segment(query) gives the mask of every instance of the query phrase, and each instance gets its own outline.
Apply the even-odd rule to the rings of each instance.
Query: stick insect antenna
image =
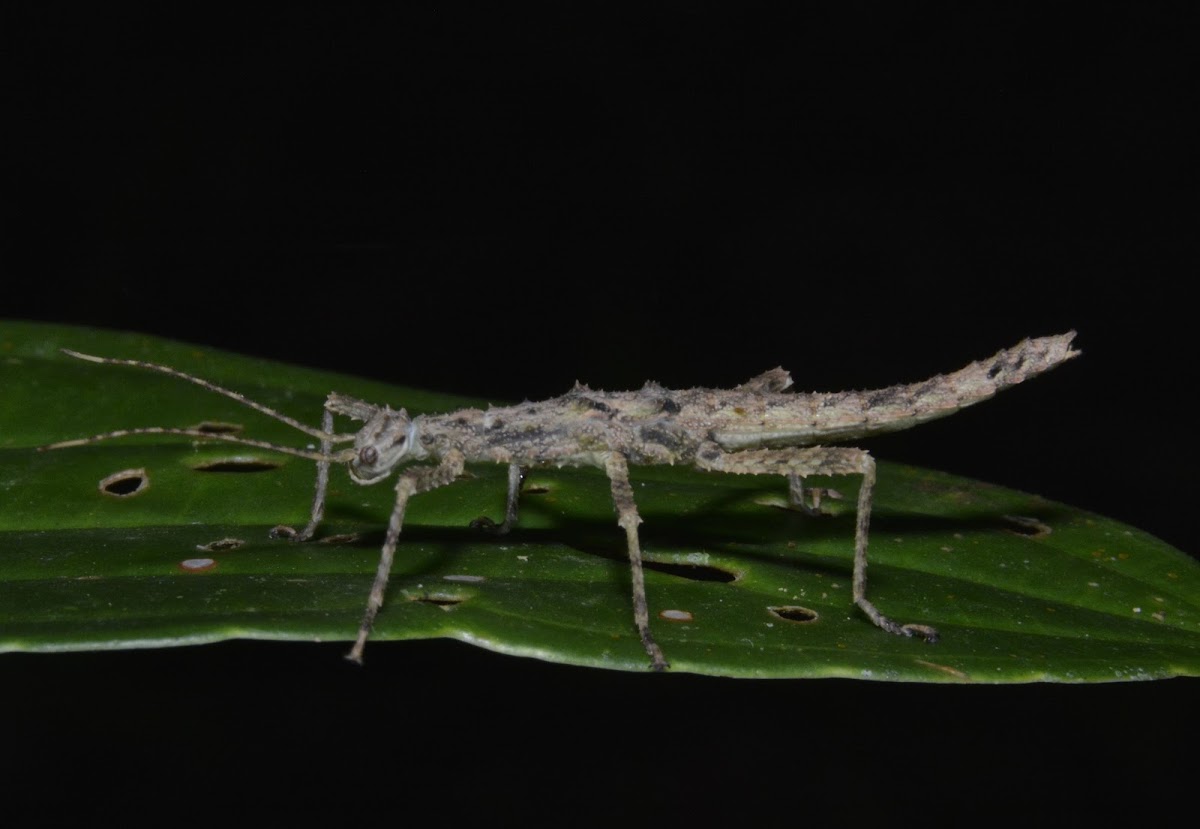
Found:
[[[151,434],[179,435],[226,442],[266,449],[320,462],[346,462],[354,456],[354,448],[349,448],[333,454],[327,454],[274,444],[270,442],[193,429],[161,427],[142,427],[115,431],[84,438],[73,439],[37,447],[37,451],[41,452],[85,445],[105,440],[131,436]]]
[[[151,370],[190,382],[207,390],[227,397],[239,403],[284,423],[314,438],[335,443],[353,441],[355,436],[351,434],[330,434],[309,426],[236,392],[217,385],[208,381],[167,366],[137,360],[109,358],[90,355],[63,348],[62,352],[75,358],[100,364],[119,365]],[[83,442],[91,442],[95,440],[132,434],[192,434],[212,438],[219,436],[207,433],[197,433],[186,430],[128,430],[95,436]],[[69,441],[59,444],[54,444],[45,448],[57,448],[78,443]],[[242,442],[251,445],[264,445],[244,439],[237,439],[230,442]],[[281,451],[292,451],[268,443],[267,447]],[[301,457],[315,457],[310,454]],[[290,452],[294,455],[301,450]]]

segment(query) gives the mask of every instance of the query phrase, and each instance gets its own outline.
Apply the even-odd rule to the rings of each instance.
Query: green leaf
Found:
[[[163,646],[241,639],[353,640],[372,580],[393,495],[391,486],[359,487],[335,469],[322,541],[299,544],[267,537],[272,525],[305,523],[314,479],[312,463],[266,450],[163,436],[128,438],[50,452],[33,451],[41,444],[128,427],[233,423],[248,436],[303,447],[311,439],[221,396],[156,373],[78,361],[58,349],[161,362],[231,388],[315,426],[331,389],[419,413],[471,405],[472,401],[274,363],[144,336],[30,323],[0,322],[0,650],[45,651]],[[939,627],[943,640],[935,645],[888,635],[871,626],[850,601],[856,479],[811,480],[843,492],[825,517],[813,518],[785,509],[780,480],[655,467],[634,469],[653,628],[675,671],[747,677],[842,677],[949,682],[1101,681],[1200,674],[1200,567],[1187,556],[1139,530],[1041,498],[935,472],[882,463],[872,524],[869,595],[890,617]],[[484,464],[453,486],[418,497],[411,503],[387,596],[366,658],[383,640],[452,637],[501,652],[582,665],[641,671],[649,666],[633,627],[623,535],[616,526],[607,481],[600,470],[534,470],[527,480],[520,527],[503,539],[485,536],[467,526],[478,515],[502,515],[506,470]],[[101,481],[128,470],[144,471],[144,488],[124,498],[102,492]]]

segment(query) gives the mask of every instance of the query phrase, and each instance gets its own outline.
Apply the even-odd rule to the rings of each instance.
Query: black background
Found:
[[[578,379],[597,387],[731,385],[782,362],[804,390],[880,386],[948,371],[1028,336],[1077,329],[1083,359],[948,421],[871,442],[876,455],[1029,490],[1127,521],[1193,553],[1191,398],[1196,227],[1194,27],[1169,4],[1116,10],[1041,4],[834,4],[772,15],[678,2],[621,13],[595,6],[380,12],[296,7],[268,12],[4,12],[11,68],[6,71],[1,316],[127,329],[497,401],[552,396]],[[339,661],[341,647],[236,643],[166,652],[3,657],[0,699],[14,733],[0,742],[5,778],[27,792],[60,792],[27,808],[131,810],[169,801],[181,817],[213,807],[412,821],[421,818],[690,819],[758,813],[777,821],[813,821],[828,807],[845,816],[1153,814],[1196,776],[1187,764],[1190,681],[1094,687],[940,688],[839,682],[753,682],[608,674],[505,658],[448,642],[374,646],[362,672]]]

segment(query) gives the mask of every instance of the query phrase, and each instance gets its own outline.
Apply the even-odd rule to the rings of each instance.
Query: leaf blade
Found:
[[[70,360],[58,348],[166,363],[234,388],[314,425],[330,389],[419,412],[458,408],[472,401],[255,360],[143,336],[25,323],[1,324],[3,401],[0,409],[0,650],[65,650],[180,645],[234,638],[351,640],[366,599],[392,498],[390,487],[359,488],[334,472],[324,537],[350,535],[339,543],[295,544],[266,537],[271,525],[306,521],[312,485],[312,465],[267,451],[169,438],[121,440],[43,454],[31,447],[66,438],[140,425],[188,426],[203,421],[238,424],[255,437],[304,445],[286,426],[168,377]],[[944,636],[937,646],[884,635],[854,610],[850,595],[855,480],[830,480],[846,497],[818,520],[781,508],[780,481],[667,468],[635,468],[633,476],[641,513],[652,624],[675,670],[746,677],[841,677],[946,682],[1101,681],[1200,674],[1200,568],[1188,556],[1141,531],[1033,496],[938,473],[881,463],[871,539],[870,596],[893,618],[935,624]],[[529,477],[520,527],[502,540],[481,536],[466,525],[483,512],[497,517],[503,510],[504,469],[480,465],[456,485],[413,499],[387,598],[372,641],[451,637],[510,654],[625,670],[646,670],[647,661],[633,630],[624,550],[602,472],[534,470]],[[150,484],[136,495],[118,499],[100,491],[100,480],[124,469],[145,469]],[[203,472],[201,466],[229,460],[254,461],[256,472]],[[198,549],[227,538],[242,540],[237,548]]]

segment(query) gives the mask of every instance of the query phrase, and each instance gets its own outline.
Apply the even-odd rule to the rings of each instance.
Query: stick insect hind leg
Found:
[[[613,501],[618,514],[618,525],[625,529],[632,577],[632,592],[635,624],[646,652],[650,656],[653,670],[663,671],[670,666],[649,630],[649,618],[643,567],[637,528],[641,521],[636,506],[629,478],[627,460],[618,452],[611,452],[606,461],[606,471],[610,479]]]
[[[736,474],[780,474],[788,476],[790,492],[794,498],[797,494],[796,483],[809,475],[834,475],[857,474],[862,476],[857,508],[852,590],[854,602],[875,625],[890,633],[909,637],[917,635],[932,643],[938,640],[936,628],[919,624],[899,624],[886,616],[866,597],[866,582],[868,531],[876,473],[875,460],[862,449],[838,447],[814,447],[748,450],[735,452],[725,452],[714,446],[698,453],[697,468]]]

